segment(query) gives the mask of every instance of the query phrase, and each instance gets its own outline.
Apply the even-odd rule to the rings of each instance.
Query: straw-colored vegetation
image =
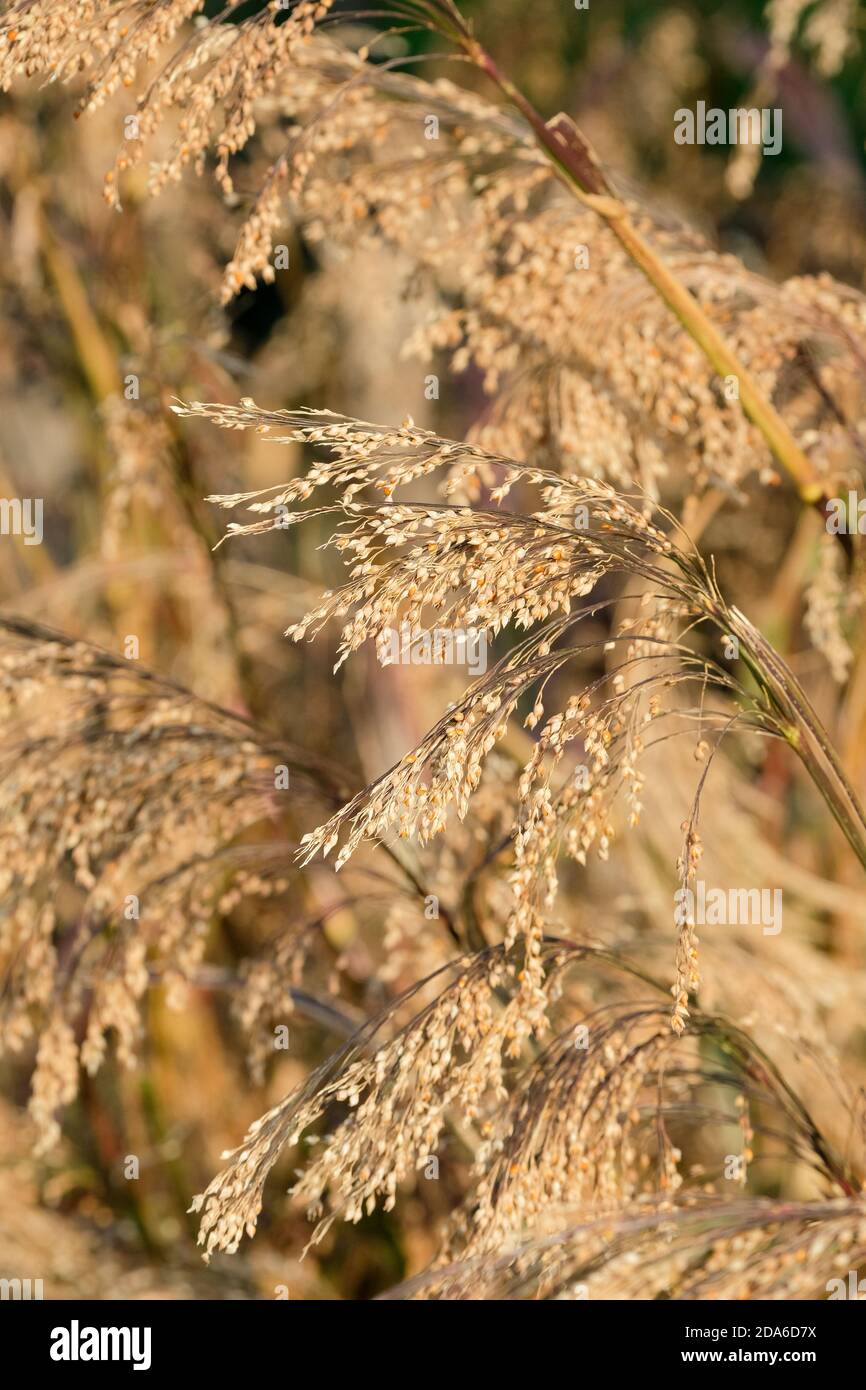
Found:
[[[528,41],[518,6],[397,0],[368,18],[328,0],[217,7],[194,0],[15,0],[0,8],[0,212],[10,247],[0,274],[6,343],[0,350],[0,493],[43,499],[41,545],[0,536],[0,1020],[10,1201],[27,1213],[0,1242],[0,1273],[69,1239],[48,1289],[172,1296],[511,1298],[825,1298],[830,1280],[865,1262],[866,710],[860,535],[834,527],[838,501],[864,491],[866,360],[862,152],[840,154],[829,182],[821,149],[767,175],[754,148],[710,152],[673,143],[673,111],[703,96],[736,29],[701,32],[689,5],[655,5],[636,30],[627,0],[585,23],[577,62],[558,7],[542,2]],[[840,102],[863,22],[853,2],[770,0],[737,105],[780,106],[795,79],[816,102]],[[453,634],[471,634],[483,669],[462,669]],[[111,1242],[111,1280],[92,1272]],[[695,916],[709,884],[716,915]]]

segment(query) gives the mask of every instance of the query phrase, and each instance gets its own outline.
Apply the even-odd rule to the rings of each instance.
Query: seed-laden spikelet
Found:
[[[671,1212],[676,1204],[722,1197],[732,1179],[746,1189],[754,1156],[755,1128],[765,1125],[771,1109],[774,1129],[789,1150],[809,1153],[828,1190],[851,1198],[855,1191],[850,1173],[863,1162],[862,1133],[858,1134],[856,1158],[849,1167],[793,1099],[784,1077],[768,1064],[747,1034],[720,1019],[697,1015],[695,1034],[685,1044],[671,1034],[664,1011],[641,1001],[621,1000],[594,1008],[579,1007],[580,1022],[559,1033],[512,1087],[508,1106],[491,1127],[488,1141],[476,1152],[476,1183],[452,1219],[440,1263],[516,1248],[532,1233],[561,1230],[580,1214],[590,1224],[601,1210],[614,1215],[664,1203]],[[715,1042],[725,1059],[724,1070],[713,1072],[706,1062],[708,1040]],[[706,1161],[684,1163],[682,1148],[687,1147]],[[570,965],[593,956],[573,949]],[[852,1118],[857,1107],[850,1093],[844,1100]],[[731,1138],[732,1125],[740,1131],[737,1144]],[[693,1137],[699,1130],[702,1141],[697,1149]],[[569,961],[563,947],[562,972]],[[563,991],[572,1009],[576,1000]],[[688,1129],[678,1121],[688,1114]]]
[[[203,1212],[199,1237],[208,1257],[216,1250],[236,1251],[243,1236],[254,1234],[266,1178],[283,1149],[294,1147],[336,1101],[348,1107],[349,1114],[300,1177],[294,1194],[320,1217],[326,1192],[330,1213],[318,1226],[314,1238],[319,1240],[337,1214],[355,1223],[381,1201],[387,1211],[395,1205],[397,1187],[434,1152],[450,1111],[457,1106],[471,1122],[487,1107],[505,1099],[504,1073],[508,1058],[516,1058],[532,1029],[543,1027],[543,1009],[527,1012],[524,994],[515,987],[515,971],[500,949],[450,964],[430,981],[422,981],[372,1022],[303,1085],[253,1125],[239,1149],[223,1156],[232,1161],[195,1200],[192,1209]],[[377,1037],[403,1010],[417,1008],[420,994],[438,984],[439,992],[389,1038],[372,1047]]]
[[[542,945],[543,987],[535,1020],[526,1017],[513,958],[504,947],[453,963],[404,994],[296,1091],[254,1124],[223,1170],[192,1205],[202,1216],[199,1238],[207,1258],[217,1251],[235,1252],[243,1236],[254,1236],[268,1175],[283,1151],[303,1145],[339,1102],[347,1111],[320,1145],[307,1152],[291,1192],[318,1222],[312,1240],[320,1241],[336,1218],[356,1223],[380,1204],[390,1211],[398,1195],[443,1148],[447,1124],[455,1125],[474,1152],[473,1183],[448,1223],[440,1255],[412,1292],[438,1297],[490,1296],[500,1280],[518,1287],[532,1273],[533,1296],[558,1297],[603,1230],[606,1258],[590,1262],[599,1290],[629,1287],[628,1272],[647,1237],[668,1243],[679,1229],[684,1242],[636,1297],[724,1283],[726,1242],[742,1230],[764,1232],[782,1211],[745,1196],[757,1129],[768,1125],[787,1153],[806,1155],[829,1195],[809,1209],[816,1220],[844,1218],[821,1249],[832,1259],[866,1220],[852,1177],[864,1158],[862,1129],[843,1160],[815,1125],[781,1075],[743,1031],[717,1018],[696,1014],[694,1035],[685,1042],[671,1033],[664,1008],[646,1002],[647,979],[602,951],[549,940]],[[545,1040],[551,1010],[574,1020],[539,1052],[528,1043]],[[780,1264],[756,1262],[767,1287],[788,1265],[783,1254]],[[681,1146],[687,1131],[690,1154],[705,1153],[707,1162],[685,1165]],[[706,1247],[690,1225],[689,1212],[704,1226]],[[729,1184],[732,1142],[737,1184]]]
[[[690,1195],[675,1202],[643,1202],[592,1216],[557,1207],[535,1236],[496,1252],[482,1254],[423,1272],[384,1295],[388,1299],[620,1301],[664,1299],[705,1300],[761,1300],[824,1299],[834,1285],[848,1288],[849,1271],[858,1267],[866,1256],[866,1214],[862,1201],[843,1198],[796,1202],[765,1198],[723,1199]]]
[[[97,105],[122,86],[129,86],[139,66],[155,61],[189,18],[204,9],[204,0],[102,0],[74,0],[60,8],[49,0],[11,0],[0,21],[0,87],[6,88],[17,75],[42,76],[54,81],[64,81],[82,72],[92,75],[87,102]]]
[[[185,690],[90,645],[18,621],[0,622],[0,705],[3,733],[0,745],[0,878],[5,906],[0,929],[0,1047],[13,1054],[39,1039],[31,1108],[47,1147],[60,1135],[55,1113],[76,1095],[79,1062],[91,1075],[101,1067],[112,1032],[120,1062],[132,1065],[140,1036],[140,1004],[152,979],[161,979],[177,996],[184,981],[193,978],[202,960],[215,917],[246,897],[259,899],[286,892],[292,847],[238,846],[239,836],[281,815],[274,768],[294,767],[294,796],[316,803],[315,784],[324,777],[313,761],[258,734],[245,720],[197,699]]]
[[[379,838],[391,829],[425,840],[444,830],[449,804],[464,816],[485,760],[504,733],[522,694],[555,674],[574,654],[568,649],[552,650],[571,622],[574,601],[588,594],[602,576],[620,565],[618,528],[658,557],[668,557],[672,543],[642,511],[617,497],[609,487],[578,479],[570,483],[428,434],[409,424],[394,432],[322,415],[270,415],[243,404],[237,411],[213,407],[189,407],[235,429],[269,421],[292,426],[308,442],[323,445],[335,456],[271,495],[221,499],[226,506],[244,502],[276,516],[249,528],[255,531],[290,525],[289,502],[307,498],[317,486],[341,486],[346,526],[333,540],[350,564],[352,579],[289,631],[295,640],[317,633],[330,617],[352,613],[343,630],[340,662],[369,639],[379,646],[395,624],[421,622],[432,608],[450,627],[473,627],[495,635],[507,626],[539,630],[478,683],[406,758],[320,830],[307,836],[307,855],[331,850],[345,825],[349,834],[336,862],[339,868],[364,838]],[[605,858],[611,835],[606,806],[623,784],[633,823],[639,818],[641,727],[653,710],[631,694],[619,672],[611,696],[594,709],[588,696],[545,722],[519,788],[525,809],[517,840],[517,862],[511,887],[517,904],[507,938],[536,938],[539,920],[534,885],[542,873],[547,883],[542,900],[552,902],[554,848],[566,833],[570,850],[582,861],[592,846]],[[500,502],[521,482],[544,486],[545,508],[529,517],[446,505],[368,507],[354,500],[367,482],[389,492],[441,467],[449,469],[446,491],[464,487],[472,474],[506,473],[493,494]],[[582,739],[593,777],[582,798],[573,783],[551,797],[551,781],[569,746]],[[637,652],[635,624],[625,640],[625,668],[641,659],[659,661],[670,647],[656,631],[644,633],[644,644],[658,646],[652,657]],[[571,525],[577,507],[600,528],[579,536]],[[526,725],[538,725],[544,707],[538,698]]]
[[[297,642],[335,618],[343,621],[338,665],[368,640],[380,647],[400,622],[472,627],[493,638],[508,626],[529,633],[466,691],[414,749],[301,842],[303,863],[341,844],[335,862],[339,869],[365,840],[413,836],[423,843],[446,829],[449,807],[464,817],[487,758],[504,736],[522,698],[535,693],[527,727],[540,725],[547,684],[584,653],[568,640],[582,621],[607,607],[585,600],[603,577],[642,581],[636,613],[605,643],[625,655],[545,721],[518,786],[514,866],[510,882],[514,905],[505,940],[525,943],[527,996],[540,985],[538,956],[545,918],[556,898],[556,860],[562,848],[583,863],[590,848],[605,859],[614,833],[612,806],[621,795],[633,825],[639,820],[642,776],[636,764],[646,746],[676,730],[697,734],[696,757],[703,764],[679,866],[681,888],[690,885],[700,855],[699,801],[720,740],[733,728],[752,727],[792,745],[860,858],[866,864],[866,816],[819,720],[794,675],[742,613],[727,606],[709,569],[672,516],[643,497],[622,497],[607,483],[559,476],[417,428],[411,420],[393,429],[316,411],[263,411],[248,399],[236,407],[196,403],[174,407],[180,415],[208,418],[224,428],[261,430],[275,442],[301,441],[327,455],[287,485],[211,499],[229,508],[245,505],[265,519],[229,528],[236,535],[281,530],[307,516],[335,516],[341,523],[329,542],[343,555],[351,577],[287,633]],[[441,469],[446,495],[481,477],[499,510],[440,502],[370,504],[360,500],[366,490],[394,492]],[[695,926],[684,913],[678,937],[672,1026],[682,1033],[699,979]],[[732,637],[761,694],[758,701],[722,664],[678,639],[678,634],[703,626],[716,641]],[[582,749],[583,784],[551,781],[571,743]],[[339,490],[339,500],[289,512],[323,487]],[[515,491],[541,505],[519,512],[506,505]],[[710,705],[708,694],[732,697],[726,707]]]
[[[170,156],[152,164],[149,184],[154,192],[179,179],[188,165],[201,172],[209,149],[216,149],[216,180],[227,195],[233,192],[228,163],[256,133],[256,111],[318,23],[326,18],[334,0],[300,0],[290,9],[275,3],[240,23],[231,23],[233,6],[209,20],[202,19],[187,40],[165,62],[166,49],[189,19],[204,10],[204,0],[79,0],[59,18],[56,5],[25,2],[11,7],[0,29],[0,88],[7,88],[16,75],[48,74],[52,80],[65,80],[84,70],[90,79],[78,111],[93,111],[121,88],[130,88],[141,68],[161,57],[165,64],[138,103],[124,147],[106,181],[106,199],[118,207],[120,177],[138,163],[151,138],[174,112],[180,117]]]
[[[813,644],[826,658],[833,679],[842,686],[846,681],[853,658],[852,648],[844,630],[844,622],[860,609],[863,600],[862,583],[846,584],[843,574],[843,556],[834,536],[824,534],[820,540],[815,573],[805,593],[804,625]]]

